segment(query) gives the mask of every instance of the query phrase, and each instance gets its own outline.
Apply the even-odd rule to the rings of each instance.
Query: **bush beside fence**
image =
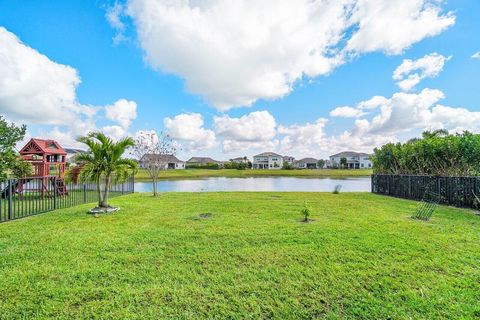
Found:
[[[98,201],[98,196],[96,183],[76,183],[70,182],[65,184],[66,189],[66,193],[61,192],[57,184],[57,178],[53,177],[46,178],[46,182],[40,178],[36,178],[11,179],[4,182],[0,183],[0,223],[50,211]],[[110,194],[111,197],[132,193],[134,192],[134,179],[133,175],[123,183],[112,184]]]
[[[479,204],[477,203],[475,195],[480,196],[480,177],[456,177],[434,176],[400,175],[373,174],[371,186],[373,193],[415,200],[421,200],[425,197],[426,193],[434,193],[439,195],[440,199],[440,203],[459,207],[474,208],[478,208]]]

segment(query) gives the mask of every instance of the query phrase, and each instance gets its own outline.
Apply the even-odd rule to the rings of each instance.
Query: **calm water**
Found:
[[[225,191],[300,191],[330,192],[333,191],[336,185],[341,185],[341,191],[346,192],[369,192],[371,189],[371,182],[370,177],[337,179],[325,178],[307,178],[285,177],[264,177],[236,178],[216,177],[196,180],[164,180],[157,183],[159,192],[202,192]],[[135,185],[135,192],[148,192],[152,191],[152,183],[148,182],[137,182]]]

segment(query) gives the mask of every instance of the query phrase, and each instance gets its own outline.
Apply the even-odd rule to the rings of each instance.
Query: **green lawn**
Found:
[[[315,318],[338,319],[471,319],[480,317],[480,217],[467,210],[441,207],[429,222],[416,221],[409,218],[416,206],[415,202],[363,193],[242,193],[167,193],[155,199],[147,194],[137,194],[112,199],[113,204],[123,207],[121,212],[96,218],[84,213],[89,205],[60,210],[0,225],[0,319],[59,318],[174,319],[224,318],[237,319],[251,318],[304,319]],[[299,212],[305,200],[311,206],[314,223],[299,223]],[[200,213],[212,213],[209,219],[198,219]]]
[[[244,177],[267,176],[282,176],[305,177],[356,177],[369,176],[373,173],[371,169],[357,169],[353,170],[335,169],[302,170],[253,170],[249,169],[245,170],[227,169],[214,170],[208,169],[188,169],[182,170],[168,170],[161,172],[160,179],[180,179],[191,178],[214,177]],[[140,169],[135,177],[137,181],[147,181],[151,180],[146,170]]]

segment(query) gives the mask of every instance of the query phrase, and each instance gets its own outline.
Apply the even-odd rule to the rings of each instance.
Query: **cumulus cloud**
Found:
[[[471,56],[471,58],[476,59],[480,59],[480,51],[479,51],[475,53]]]
[[[217,145],[215,133],[212,130],[204,128],[204,121],[202,115],[197,113],[184,113],[171,118],[168,117],[164,119],[164,126],[171,137],[179,142],[184,151],[199,151],[212,148]]]
[[[90,131],[97,130],[96,120],[98,113],[104,107],[84,105],[77,100],[77,87],[81,82],[77,70],[67,65],[60,64],[51,60],[46,56],[21,42],[15,35],[4,28],[0,26],[0,113],[12,120],[23,123],[47,126],[38,132],[44,136],[53,137],[63,144],[69,146],[77,145],[75,138]],[[131,122],[136,116],[136,102],[121,99],[112,105],[104,108],[107,118],[115,122],[115,126],[105,126],[105,131],[116,137],[120,136],[120,130],[125,134]]]
[[[338,66],[344,63],[348,55],[374,51],[381,51],[391,54],[398,54],[413,44],[427,37],[437,35],[456,21],[452,13],[443,13],[437,0],[344,0],[340,1],[280,0],[261,1],[249,0],[228,1],[214,0],[183,1],[179,0],[129,0],[125,14],[133,19],[141,46],[145,53],[145,58],[149,65],[156,70],[177,75],[183,78],[188,91],[202,96],[217,109],[224,111],[236,106],[249,106],[259,99],[274,99],[285,96],[292,91],[295,83],[302,79],[326,75]]]
[[[445,97],[444,93],[439,90],[427,88],[418,93],[411,93],[399,92],[394,94],[379,107],[378,111],[371,120],[363,119],[356,120],[354,132],[355,130],[360,134],[375,134],[381,136],[389,136],[396,135],[403,132],[409,132],[415,129],[437,129],[442,128],[454,131],[468,130],[475,131],[479,130],[480,126],[480,112],[476,112],[463,108],[444,106],[437,103]]]
[[[403,60],[402,64],[397,67],[394,72],[392,78],[397,81],[397,85],[404,91],[410,91],[425,78],[433,78],[439,75],[443,69],[445,62],[451,59],[451,57],[446,57],[437,53],[433,53],[416,60],[407,59]]]
[[[29,123],[34,122],[38,124],[53,125],[72,124],[80,117],[92,117],[97,110],[92,107],[79,104],[76,99],[76,87],[81,83],[77,72],[74,68],[54,62],[44,55],[22,43],[15,35],[0,26],[0,110],[3,114],[7,114],[11,119]]]
[[[224,151],[228,152],[238,150],[254,149],[260,147],[267,147],[271,148],[275,146],[277,142],[273,140],[276,134],[276,122],[273,116],[267,111],[256,111],[238,118],[232,118],[227,115],[214,117],[214,125],[215,131],[218,136],[223,138],[223,145]]]
[[[354,11],[350,20],[351,24],[355,25],[358,29],[347,42],[347,49],[358,52],[367,52],[380,51],[390,54],[400,54],[407,48],[425,38],[434,36],[439,34],[455,23],[455,17],[452,12],[443,14],[439,5],[442,1],[414,0],[359,0],[355,2]]]
[[[132,121],[136,118],[137,114],[137,105],[135,101],[129,101],[125,99],[120,99],[112,105],[105,106],[105,110],[106,116],[110,120],[118,122],[118,123],[122,128],[127,129],[130,125]]]
[[[347,106],[342,106],[344,107],[338,107],[334,109],[330,112],[330,116],[335,117],[351,118],[355,118],[360,116],[364,114],[361,109]]]
[[[320,118],[313,123],[298,124],[289,126],[279,126],[278,133],[283,136],[280,142],[280,149],[285,153],[297,153],[306,156],[306,155],[313,156],[319,153],[320,150],[327,148],[326,142],[325,129],[328,119]]]

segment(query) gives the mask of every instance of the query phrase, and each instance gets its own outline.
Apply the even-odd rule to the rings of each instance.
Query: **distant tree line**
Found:
[[[186,169],[210,169],[215,170],[220,169],[220,165],[217,163],[213,163],[207,162],[209,163],[201,164],[186,164]]]
[[[374,155],[372,159],[374,173],[385,174],[408,174],[423,175],[446,176],[476,176],[480,175],[480,134],[476,134],[466,131],[462,133],[450,134],[444,129],[432,131],[426,131],[422,134],[422,138],[415,138],[410,140],[405,143],[390,143],[374,150]]]
[[[241,170],[250,169],[252,168],[252,164],[250,161],[244,162],[236,162],[230,161],[224,163],[224,168],[227,169],[234,169]]]

